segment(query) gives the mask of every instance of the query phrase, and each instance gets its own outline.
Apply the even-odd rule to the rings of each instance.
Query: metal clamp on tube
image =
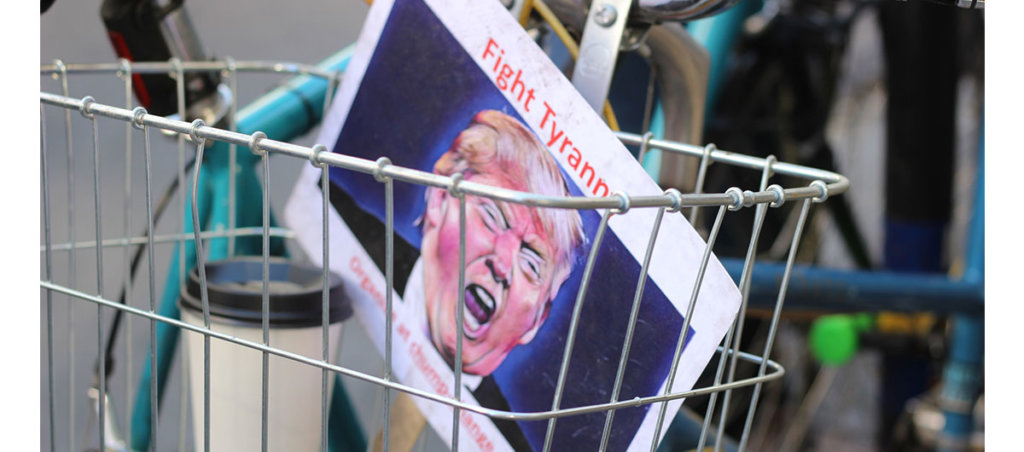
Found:
[[[631,0],[603,0],[591,9],[588,15],[586,27],[581,40],[579,54],[572,76],[572,82],[579,92],[595,111],[601,112],[608,94],[628,14],[631,4]]]

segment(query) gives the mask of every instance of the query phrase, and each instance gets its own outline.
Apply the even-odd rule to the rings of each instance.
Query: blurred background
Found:
[[[714,43],[702,140],[724,149],[837,171],[852,179],[852,190],[830,201],[813,218],[799,256],[800,264],[837,272],[806,275],[787,304],[772,356],[788,369],[783,380],[765,386],[749,449],[847,451],[898,450],[979,450],[984,448],[984,347],[975,333],[957,350],[957,331],[981,328],[984,305],[970,254],[979,231],[971,221],[984,213],[975,202],[981,176],[985,53],[985,14],[914,0],[741,0],[725,14],[686,25],[697,42]],[[188,2],[188,11],[209,57],[316,64],[357,39],[368,5],[357,0],[280,2],[251,0],[238,5],[227,2]],[[56,450],[84,450],[97,424],[86,391],[93,379],[97,352],[96,307],[54,296],[55,395],[47,392],[46,306],[40,309],[40,405],[57,404]],[[94,238],[93,195],[90,123],[73,113],[73,175],[62,153],[67,141],[61,110],[45,110],[43,141],[49,151],[50,207],[57,215],[51,232],[56,242]],[[113,62],[117,59],[100,18],[100,1],[56,1],[40,18],[40,64]],[[127,212],[133,215],[136,236],[145,211],[142,158],[132,160],[133,181],[125,186],[124,124],[100,120],[102,183],[104,237],[122,237]],[[109,395],[120,426],[126,424],[149,338],[148,322],[131,318],[123,328]],[[190,449],[191,435],[179,364],[173,364],[160,420],[159,450]],[[89,291],[96,290],[95,252],[82,249],[72,259],[66,252],[55,257],[52,279]],[[345,323],[340,363],[357,370],[380,375],[382,364],[357,323]],[[123,82],[109,74],[70,77],[70,97],[90,95],[102,104],[125,105]],[[373,385],[345,379],[347,389],[366,432],[376,432],[380,421],[380,393]],[[725,223],[717,254],[724,258],[742,258],[751,230],[748,208]],[[271,203],[277,218],[303,161],[271,157]],[[171,184],[178,161],[176,140],[153,136],[154,193]],[[784,258],[792,215],[769,216],[758,257],[772,262]],[[965,443],[943,443],[944,414],[954,396],[971,402],[959,410],[970,414]],[[247,73],[240,81],[237,97],[242,106],[282,84],[283,76]],[[705,192],[757,185],[756,177],[717,165],[711,168]],[[127,259],[117,251],[104,253],[104,285],[108,299],[122,287]],[[627,131],[642,132],[643,116],[630,113],[643,96],[619,94],[611,99]],[[766,328],[772,297],[755,295],[747,331]],[[617,93],[636,93],[630,59],[624,58],[615,81]],[[145,308],[146,278],[141,276],[128,296],[129,304]],[[51,449],[46,409],[40,416],[41,451]],[[177,231],[179,224],[173,208],[156,233]],[[968,394],[943,394],[951,378],[961,378]],[[41,76],[42,92],[61,93],[60,80]],[[419,447],[436,451],[442,443],[428,430]],[[730,40],[710,41],[723,26],[735,30]],[[316,143],[316,129],[294,142],[307,146]],[[694,397],[686,405],[699,413],[708,400]],[[726,421],[731,434],[742,428],[742,417]],[[126,190],[136,194],[128,207],[118,203]],[[164,274],[169,262],[158,259],[156,275]],[[743,350],[759,350],[763,342],[744,343]],[[87,220],[66,221],[71,209]],[[677,450],[670,436],[663,449]],[[153,251],[169,254],[171,244]],[[138,133],[132,143],[141,150]]]

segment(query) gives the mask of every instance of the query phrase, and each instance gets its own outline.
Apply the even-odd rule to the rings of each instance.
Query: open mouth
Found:
[[[464,317],[464,325],[467,333],[474,333],[480,330],[482,326],[488,323],[491,319],[495,310],[496,302],[493,296],[488,291],[478,284],[469,284],[465,290],[465,298],[466,314]]]

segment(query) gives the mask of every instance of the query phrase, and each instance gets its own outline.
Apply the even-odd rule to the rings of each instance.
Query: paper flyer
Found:
[[[399,166],[527,192],[558,196],[659,195],[662,191],[499,2],[474,0],[374,0],[349,67],[317,140],[334,152],[372,160],[385,156]],[[444,189],[394,182],[393,373],[400,383],[449,397],[454,395],[455,340],[463,334],[461,400],[489,408],[518,412],[550,411],[585,264],[603,212],[534,208],[466,195],[465,286],[458,287],[459,200]],[[658,211],[638,208],[612,217],[598,252],[567,370],[561,409],[610,402],[643,258]],[[663,394],[705,245],[680,213],[664,215],[650,267],[618,400]],[[359,321],[383,355],[385,332],[385,189],[372,175],[330,168],[329,256],[331,271],[343,277]],[[718,260],[712,259],[704,278],[672,391],[691,389],[737,314],[741,294]],[[460,417],[460,449],[485,451],[542,450],[548,421],[498,421],[464,410]],[[320,170],[309,165],[301,174],[285,207],[284,223],[296,232],[298,245],[315,262],[322,258]],[[616,410],[608,450],[650,450],[660,404]],[[551,450],[590,450],[598,448],[605,419],[604,412],[558,418]],[[450,443],[453,417],[450,406],[417,398],[417,406],[440,436]],[[455,322],[461,292],[465,299],[463,325]],[[683,401],[669,402],[668,423]]]

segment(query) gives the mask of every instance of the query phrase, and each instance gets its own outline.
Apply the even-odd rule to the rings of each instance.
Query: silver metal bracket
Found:
[[[572,83],[594,110],[600,113],[607,97],[625,26],[632,0],[597,0],[592,3],[582,37],[579,53],[572,76]]]

